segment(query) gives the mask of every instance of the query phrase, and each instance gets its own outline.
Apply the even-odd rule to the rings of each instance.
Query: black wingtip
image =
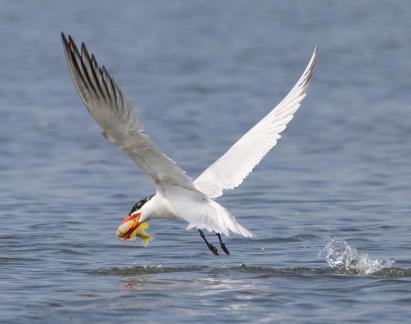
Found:
[[[81,45],[81,53],[82,57],[85,56],[88,60],[89,56],[88,51],[84,42],[82,42]]]
[[[98,68],[98,64],[94,55],[95,54],[91,54],[91,61],[95,68]]]
[[[89,54],[87,47],[83,41],[81,44],[81,55],[85,57],[92,63],[95,68],[97,67],[97,64],[93,53]]]
[[[72,35],[68,35],[68,41],[70,44],[74,44],[75,45],[74,39],[70,36]]]
[[[61,32],[61,37],[64,44],[67,44],[67,39],[65,34],[63,33],[65,32]]]

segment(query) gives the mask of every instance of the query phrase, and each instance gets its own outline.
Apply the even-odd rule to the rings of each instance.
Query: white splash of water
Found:
[[[355,248],[351,246],[343,239],[334,239],[332,238],[325,246],[322,252],[328,265],[333,268],[338,268],[341,272],[364,274],[371,274],[380,271],[385,268],[390,267],[394,264],[395,260],[391,258],[389,259],[381,259],[373,257],[365,253],[359,251]]]

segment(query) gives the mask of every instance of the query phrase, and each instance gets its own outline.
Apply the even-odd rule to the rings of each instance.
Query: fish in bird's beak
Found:
[[[153,238],[146,232],[143,230],[149,227],[150,224],[137,222],[141,215],[141,213],[137,213],[132,215],[127,215],[123,220],[118,228],[116,233],[119,238],[123,240],[135,240],[136,236],[140,237],[144,246],[147,246]]]

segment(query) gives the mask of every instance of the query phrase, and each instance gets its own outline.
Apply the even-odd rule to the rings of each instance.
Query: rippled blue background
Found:
[[[406,322],[411,315],[410,199],[411,161],[411,19],[411,3],[407,1],[186,1],[7,1],[0,2],[0,322],[113,322],[117,321],[172,322],[254,322],[321,323],[359,321],[366,323]],[[257,238],[230,237],[225,240],[233,256],[217,258],[210,254],[196,232],[184,230],[185,225],[176,221],[152,221],[150,231],[156,239],[146,250],[137,242],[118,242],[114,231],[134,202],[153,192],[153,188],[129,160],[103,139],[77,96],[67,70],[60,39],[61,30],[72,35],[78,42],[85,41],[134,103],[146,128],[160,147],[194,178],[221,155],[233,142],[260,119],[287,93],[303,70],[316,43],[320,46],[319,57],[308,97],[276,147],[238,190],[229,192],[220,200]],[[361,275],[330,269],[320,252],[330,237],[343,238],[358,249],[378,258],[395,258],[398,271]]]

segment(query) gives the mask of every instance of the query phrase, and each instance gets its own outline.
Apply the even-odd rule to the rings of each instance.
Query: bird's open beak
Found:
[[[120,239],[125,240],[129,239],[131,234],[137,229],[140,224],[138,221],[139,217],[140,217],[141,213],[137,213],[135,214],[126,216],[121,223],[116,232],[116,234]]]

